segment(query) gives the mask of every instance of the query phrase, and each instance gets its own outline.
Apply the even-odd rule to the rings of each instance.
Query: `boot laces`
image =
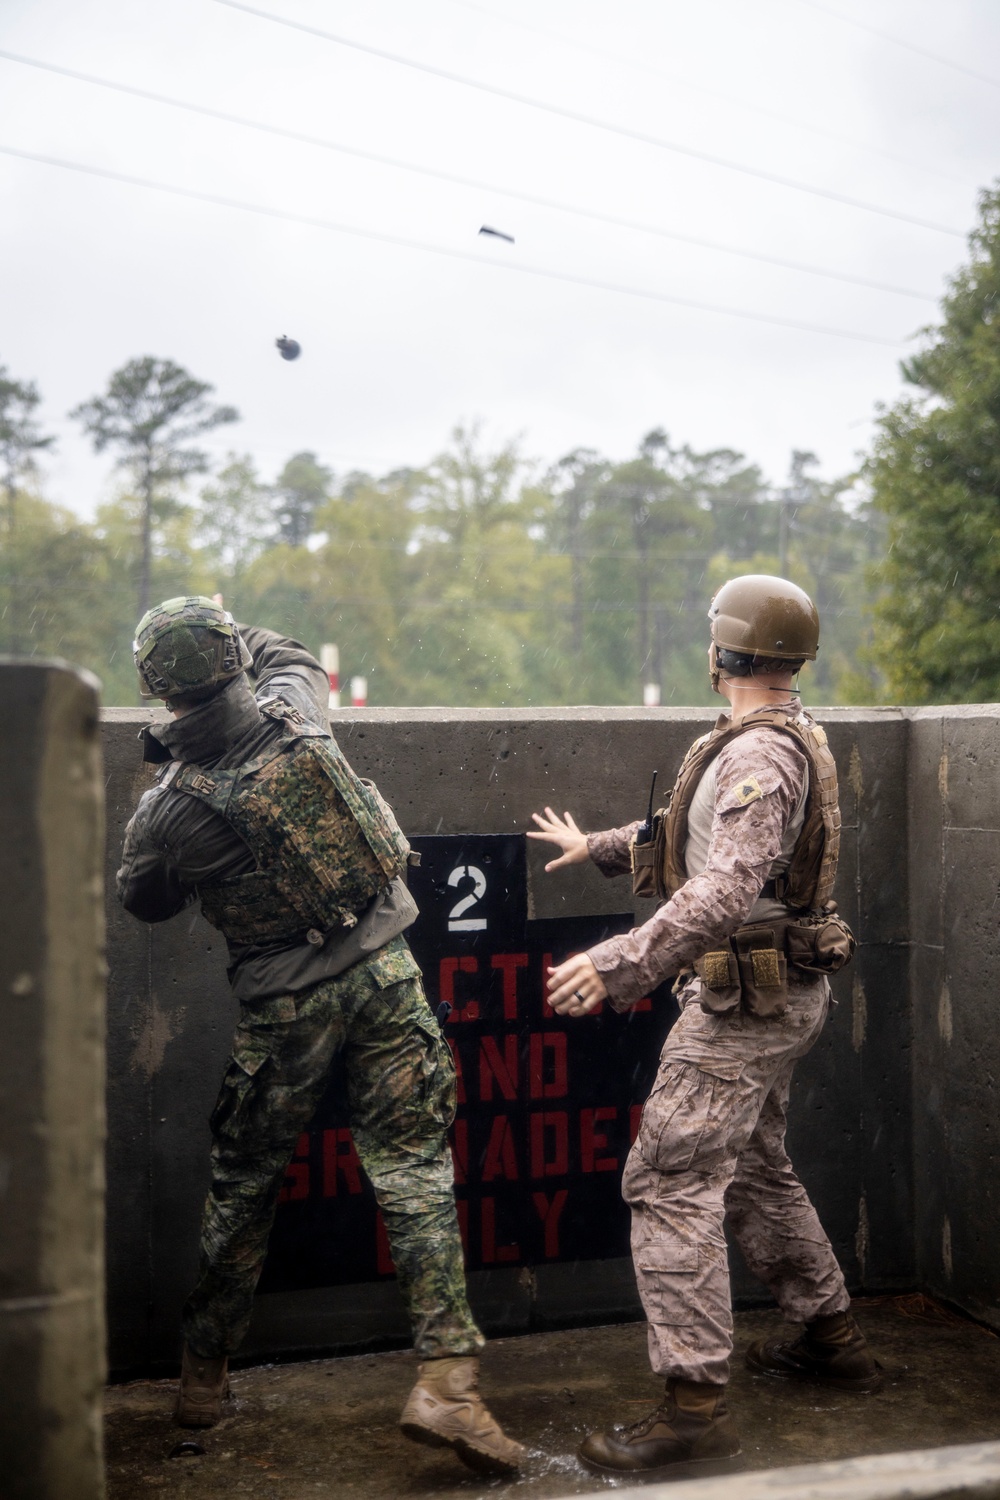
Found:
[[[653,1410],[633,1423],[623,1426],[621,1430],[624,1435],[635,1436],[643,1436],[660,1421],[669,1426],[674,1412],[673,1403],[662,1402]]]

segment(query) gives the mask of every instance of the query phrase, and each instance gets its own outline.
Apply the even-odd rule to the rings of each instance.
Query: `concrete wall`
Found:
[[[997,1165],[1000,1148],[1000,939],[1000,706],[980,705],[940,711],[922,710],[912,715],[908,825],[911,896],[915,1194],[918,1283],[1000,1329],[1000,1188]]]
[[[102,878],[103,808],[96,679],[56,663],[17,663],[0,658],[0,786],[3,790],[3,835],[0,839],[0,1001],[3,1016],[0,1079],[0,1490],[7,1500],[96,1500],[104,1493],[99,1416],[105,1365],[103,1298],[104,979]]]
[[[913,1212],[907,831],[908,718],[895,709],[821,712],[841,771],[844,836],[838,900],[862,941],[855,965],[836,981],[837,1005],[822,1041],[798,1070],[791,1147],[854,1288],[911,1287],[916,1276]],[[227,1053],[236,1011],[224,981],[225,946],[199,916],[190,913],[151,929],[128,918],[109,903],[109,1311],[111,1366],[121,1372],[161,1368],[176,1360],[178,1312],[193,1275],[198,1218],[207,1179],[208,1118]],[[624,823],[641,811],[653,766],[668,780],[688,744],[709,722],[689,710],[585,709],[566,710],[341,710],[334,729],[357,771],[375,778],[411,834],[511,833],[530,827],[530,812],[547,802],[571,808],[584,828]],[[638,1306],[629,1262],[578,1263],[476,1273],[472,1290],[476,1311],[487,1328],[508,1331],[634,1315]],[[261,1295],[245,1351],[253,1357],[293,1350],[356,1347],[367,1341],[407,1336],[395,1285],[376,1283],[359,1287]],[[529,916],[621,913],[633,904],[627,881],[605,881],[591,866],[545,877],[543,849],[529,845]],[[105,714],[110,878],[126,821],[151,774],[140,765],[136,734],[156,712],[109,710]],[[737,1265],[735,1289],[743,1300],[765,1295]]]

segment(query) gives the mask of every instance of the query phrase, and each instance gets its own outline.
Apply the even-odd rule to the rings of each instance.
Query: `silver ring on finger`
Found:
[[[574,990],[574,995],[577,999],[583,1003],[585,1003],[586,997],[578,990]]]

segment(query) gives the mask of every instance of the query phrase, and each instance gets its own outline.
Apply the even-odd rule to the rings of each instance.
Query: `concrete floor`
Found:
[[[168,1382],[138,1382],[108,1389],[107,1408],[108,1500],[130,1500],[149,1491],[190,1500],[235,1495],[260,1500],[313,1500],[322,1495],[377,1500],[387,1497],[441,1497],[445,1500],[473,1500],[479,1496],[528,1500],[583,1494],[608,1487],[578,1464],[573,1453],[583,1434],[596,1427],[634,1420],[655,1404],[660,1388],[646,1361],[644,1324],[629,1324],[493,1341],[483,1357],[483,1394],[506,1428],[531,1447],[531,1464],[516,1482],[486,1481],[467,1470],[452,1456],[407,1443],[394,1426],[415,1373],[412,1354],[392,1353],[247,1369],[233,1375],[233,1398],[219,1427],[204,1435],[183,1433],[169,1422],[173,1385]],[[776,1311],[740,1313],[730,1406],[739,1427],[748,1466],[755,1469],[1000,1438],[1000,1339],[918,1296],[856,1302],[856,1312],[885,1369],[885,1388],[876,1397],[853,1397],[751,1376],[739,1356],[750,1340],[784,1328]],[[170,1459],[170,1450],[187,1436],[201,1441],[205,1455]]]

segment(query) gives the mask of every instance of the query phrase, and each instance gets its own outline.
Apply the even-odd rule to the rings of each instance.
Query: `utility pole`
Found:
[[[142,501],[140,561],[138,596],[138,618],[142,619],[150,606],[152,550],[153,506],[153,459],[151,445],[147,445],[144,453],[140,486]]]
[[[792,502],[793,493],[790,487],[785,487],[780,491],[779,506],[779,576],[783,578],[787,576],[789,519],[789,508]]]
[[[567,497],[567,517],[569,548],[571,556],[571,647],[576,671],[579,672],[583,653],[583,597],[584,585],[581,552],[581,521],[582,497],[579,492],[579,481],[576,480]]]
[[[789,539],[791,523],[790,509],[807,503],[810,497],[810,483],[805,470],[817,463],[816,455],[808,451],[792,450],[788,485],[779,492],[779,575],[787,577]]]

